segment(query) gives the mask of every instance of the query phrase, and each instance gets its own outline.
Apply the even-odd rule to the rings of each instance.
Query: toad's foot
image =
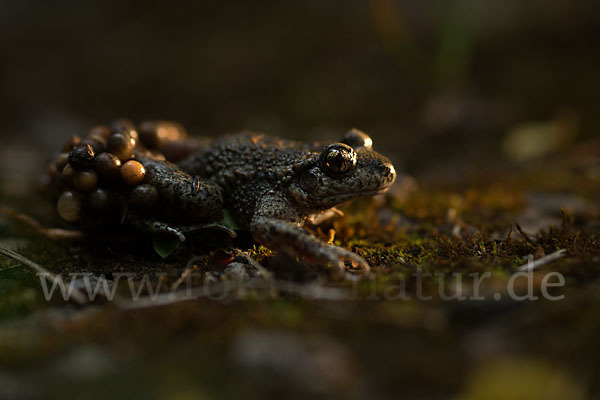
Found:
[[[350,262],[352,266],[362,269],[364,273],[370,273],[370,267],[366,260],[365,260],[360,256],[341,247],[333,245],[325,245],[320,251],[322,254],[323,259],[325,259],[335,265],[338,269],[343,270],[345,269],[345,261]]]
[[[254,238],[267,247],[276,250],[282,250],[305,259],[311,262],[330,262],[341,271],[345,271],[345,265],[344,261],[349,261],[353,266],[361,268],[366,273],[370,272],[370,268],[367,262],[361,257],[343,248],[333,245],[327,244],[319,240],[297,225],[289,222],[267,217],[259,216],[255,216],[252,221],[251,230]]]

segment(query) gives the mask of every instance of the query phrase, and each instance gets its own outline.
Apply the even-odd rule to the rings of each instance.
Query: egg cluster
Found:
[[[91,129],[86,137],[73,136],[63,147],[63,152],[49,165],[53,188],[57,196],[57,210],[62,219],[68,222],[75,223],[88,216],[99,216],[122,213],[129,207],[135,207],[136,210],[149,211],[158,205],[159,197],[156,188],[143,182],[147,171],[138,159],[140,155],[165,160],[160,150],[166,141],[181,140],[186,134],[179,124],[167,122],[147,122],[140,124],[139,129],[128,120],[117,120],[110,126],[97,126]]]

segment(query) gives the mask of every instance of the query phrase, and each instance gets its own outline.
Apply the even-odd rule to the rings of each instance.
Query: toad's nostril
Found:
[[[395,178],[396,174],[396,172],[394,166],[392,164],[388,164],[387,166],[386,164],[387,171],[387,175],[391,176],[391,177]]]
[[[385,170],[383,174],[389,182],[393,182],[395,180],[396,176],[396,172],[394,166],[391,164],[389,163],[384,165]]]
[[[386,176],[394,176],[396,173],[394,166],[390,163],[386,163],[381,161],[376,162],[376,167],[380,172],[380,173]]]

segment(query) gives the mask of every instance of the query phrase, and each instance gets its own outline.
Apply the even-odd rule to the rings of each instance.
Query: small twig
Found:
[[[117,302],[117,306],[121,309],[140,309],[167,305],[187,301],[200,299],[205,297],[211,299],[221,299],[230,292],[236,290],[241,287],[240,281],[224,281],[189,289],[183,289],[176,291],[141,297],[136,299],[126,300],[122,299]]]
[[[560,209],[562,221],[561,222],[561,232],[564,233],[567,229],[566,230],[567,222],[567,216],[566,212],[564,208],[562,208]]]
[[[333,288],[310,284],[311,285],[299,285],[284,281],[276,280],[272,286],[278,291],[295,295],[305,299],[316,300],[326,300],[335,301],[348,300],[350,297],[347,290],[338,288]]]
[[[566,252],[566,249],[560,249],[552,253],[542,257],[534,261],[528,263],[518,268],[519,271],[532,271],[537,268],[541,266],[563,257]]]
[[[506,242],[510,242],[513,231],[513,224],[511,224],[509,228],[508,234],[507,235],[504,241]]]
[[[78,230],[55,228],[47,228],[43,226],[31,216],[21,213],[13,209],[2,206],[0,206],[0,212],[6,215],[16,221],[28,227],[38,234],[50,239],[55,240],[91,241],[99,241],[118,242],[135,240],[134,236],[101,235],[91,234]]]
[[[79,239],[83,236],[83,232],[75,230],[53,229],[49,229],[44,227],[36,220],[32,217],[7,207],[0,206],[0,211],[9,217],[18,222],[29,227],[31,229],[36,233],[53,239]]]
[[[0,247],[0,254],[12,259],[26,266],[31,268],[39,274],[41,274],[47,280],[54,285],[56,284],[61,285],[63,284],[61,277],[49,271],[38,264],[19,254],[6,248]],[[87,299],[81,291],[74,287],[73,286],[73,291],[69,299],[78,304],[83,305],[88,303]]]
[[[0,272],[3,271],[9,270],[20,266],[22,264],[15,264],[17,265],[12,265],[5,268],[0,269]]]
[[[525,239],[528,243],[533,244],[533,242],[527,234],[527,233],[524,232],[522,228],[518,222],[515,223],[515,224],[518,231]]]
[[[141,297],[135,300],[120,300],[117,305],[122,309],[141,309],[168,305],[185,301],[191,301],[206,298],[213,300],[222,300],[230,294],[235,292],[240,289],[268,290],[292,294],[305,299],[316,300],[321,300],[340,301],[349,299],[348,291],[344,289],[324,287],[316,285],[299,285],[292,282],[278,280],[260,279],[254,279],[246,283],[239,281],[233,281],[229,280],[196,287],[189,289],[183,289],[173,292]]]
[[[171,287],[171,291],[173,291],[177,290],[182,283],[186,280],[193,271],[197,271],[198,270],[198,266],[194,265],[190,268],[186,268],[181,275],[177,280]]]
[[[269,279],[273,278],[271,272],[264,267],[259,263],[256,261],[246,253],[242,251],[238,250],[238,255],[244,258],[248,263],[259,271],[265,278]]]

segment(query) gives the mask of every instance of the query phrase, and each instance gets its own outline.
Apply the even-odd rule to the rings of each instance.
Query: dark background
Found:
[[[77,309],[42,299],[38,277],[11,260],[0,258],[0,397],[79,398],[212,398],[305,398],[316,393],[323,398],[370,398],[491,399],[583,399],[588,391],[598,399],[600,310],[599,228],[600,170],[600,2],[596,0],[398,0],[231,1],[227,2],[115,1],[92,2],[0,0],[0,205],[28,214],[49,227],[59,227],[54,203],[40,200],[36,185],[65,138],[116,118],[178,120],[193,134],[210,136],[245,129],[301,140],[336,139],[353,126],[372,134],[376,149],[392,159],[397,169],[416,178],[400,177],[386,197],[353,204],[344,218],[333,225],[341,244],[368,256],[373,268],[373,288],[384,292],[420,266],[431,272],[493,272],[489,291],[501,289],[519,266],[564,248],[568,255],[539,269],[566,275],[566,302],[334,301],[302,300],[283,294],[255,298],[251,290],[244,302],[201,300],[126,312],[109,304]],[[160,260],[145,237],[134,245],[58,242],[32,237],[30,228],[1,215],[0,246],[11,248],[54,272],[92,271],[99,276],[107,271],[166,272],[175,281],[189,261],[186,254],[206,255],[211,279],[222,279],[221,251],[187,245],[171,259]],[[265,266],[282,275],[287,260],[267,257]],[[325,272],[293,264],[288,270],[303,275]]]
[[[596,1],[538,0],[525,2],[496,0],[412,1],[346,1],[316,0],[299,2],[263,1],[196,2],[120,1],[89,2],[2,1],[0,9],[0,142],[49,152],[57,150],[64,138],[118,117],[179,120],[195,135],[214,135],[248,128],[290,138],[337,138],[350,127],[359,127],[373,136],[376,148],[390,156],[406,172],[417,175],[444,170],[451,164],[456,171],[490,167],[511,157],[502,148],[506,133],[520,124],[560,121],[566,116],[579,141],[597,135],[600,124],[599,79],[600,4]]]

